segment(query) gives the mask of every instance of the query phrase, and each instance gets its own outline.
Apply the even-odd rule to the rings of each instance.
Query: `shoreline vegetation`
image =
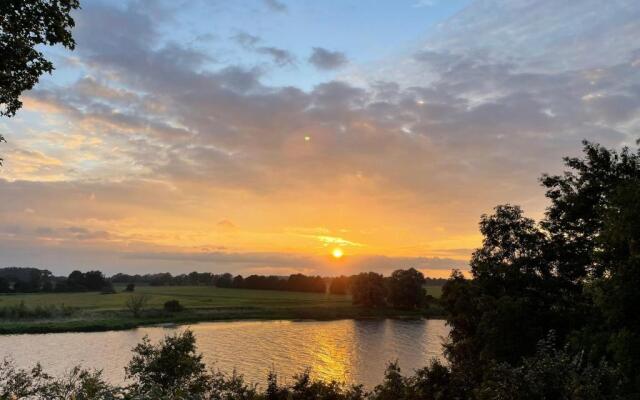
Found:
[[[407,318],[443,318],[442,309],[435,304],[420,308],[405,310],[385,306],[372,308],[352,304],[352,295],[262,290],[218,288],[205,286],[137,286],[134,292],[127,292],[125,285],[115,284],[114,289],[115,293],[105,294],[98,292],[6,294],[0,296],[0,334],[58,333],[67,332],[90,332],[133,329],[139,327],[166,324],[188,324],[192,323],[241,320],[328,320],[351,319]],[[137,296],[147,302],[136,317],[126,307],[127,299]],[[426,294],[439,298],[441,286],[426,286]],[[166,303],[174,304],[174,309],[167,309]]]

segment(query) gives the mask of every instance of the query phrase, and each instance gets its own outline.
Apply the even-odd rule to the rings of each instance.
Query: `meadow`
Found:
[[[205,286],[137,286],[134,293],[124,292],[124,286],[115,285],[116,293],[104,294],[97,292],[12,294],[0,295],[0,310],[26,310],[22,316],[4,316],[0,324],[0,334],[75,331],[94,331],[132,328],[137,326],[166,323],[187,323],[191,322],[240,319],[320,319],[406,317],[435,316],[438,310],[425,311],[402,311],[389,308],[369,309],[353,306],[349,295],[340,295],[296,292],[240,289],[228,289]],[[128,296],[146,294],[148,301],[140,316],[136,318],[125,306]],[[170,312],[163,310],[164,303],[170,300],[176,300],[185,308],[182,312]],[[439,297],[441,287],[429,286],[426,293]]]

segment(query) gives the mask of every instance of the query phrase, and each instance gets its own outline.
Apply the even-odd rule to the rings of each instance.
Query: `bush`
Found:
[[[170,300],[164,303],[164,310],[170,312],[179,312],[183,310],[184,308],[180,303],[178,300]]]
[[[128,310],[132,312],[134,317],[139,317],[141,312],[146,306],[149,300],[149,296],[142,294],[133,294],[126,299],[125,305]]]
[[[116,292],[112,284],[108,283],[110,284],[105,285],[101,290],[101,294],[115,294]]]
[[[49,318],[59,316],[70,316],[74,311],[73,307],[68,307],[63,304],[59,306],[53,305],[45,305],[47,306],[38,305],[34,307],[30,307],[25,304],[23,300],[18,304],[0,307],[0,318],[7,319],[26,319]]]
[[[130,283],[126,285],[125,292],[134,292],[135,288],[135,284],[134,283]]]

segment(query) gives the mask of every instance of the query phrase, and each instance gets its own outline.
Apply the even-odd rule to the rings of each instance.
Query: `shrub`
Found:
[[[134,283],[130,283],[126,285],[125,292],[134,292],[135,288],[135,284]]]
[[[116,292],[112,284],[108,283],[110,284],[105,285],[101,290],[101,294],[115,294]]]
[[[134,317],[139,317],[141,312],[146,306],[149,300],[149,296],[142,294],[133,294],[126,299],[125,305],[128,310],[132,312]]]
[[[170,312],[179,312],[183,310],[184,308],[180,303],[178,300],[170,300],[164,303],[164,310]]]
[[[17,304],[0,307],[0,318],[9,319],[26,319],[49,318],[59,316],[70,316],[75,310],[71,307],[65,306],[64,304],[59,306],[53,305],[38,305],[34,307],[30,307],[25,304],[23,300],[18,304]]]

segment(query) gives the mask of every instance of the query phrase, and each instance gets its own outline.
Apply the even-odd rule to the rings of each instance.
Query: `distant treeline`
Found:
[[[403,302],[398,300],[394,293],[405,290],[410,285],[415,286],[414,297],[420,297],[420,301],[410,300],[407,307],[411,308],[422,301],[422,295],[416,292],[426,285],[444,285],[445,279],[426,278],[414,269],[406,270],[396,270],[389,278],[372,272],[357,275],[328,278],[295,274],[288,276],[263,275],[235,276],[230,273],[216,274],[205,272],[192,272],[188,274],[173,275],[169,273],[162,273],[139,275],[133,275],[118,273],[107,279],[101,271],[94,270],[86,272],[74,271],[66,277],[54,277],[50,271],[34,268],[23,268],[11,267],[0,269],[0,293],[67,292],[99,291],[112,292],[114,283],[123,284],[139,284],[155,286],[209,286],[224,288],[289,291],[340,294],[354,294],[354,303],[369,307],[376,307],[390,304],[395,306]],[[405,275],[409,271],[413,271],[411,276]],[[403,282],[396,281],[403,278]]]
[[[245,278],[240,275],[234,276],[230,273],[218,274],[194,272],[187,274],[182,274],[174,276],[169,273],[163,273],[139,275],[131,275],[119,273],[111,277],[110,281],[114,283],[124,283],[147,284],[153,286],[191,286],[195,285],[212,286],[223,288],[254,289],[261,290],[276,290],[324,293],[327,289],[326,279],[319,276],[308,276],[301,274],[295,274],[288,277],[282,276],[275,276],[251,275]]]
[[[55,277],[50,271],[34,268],[30,268],[8,267],[9,268],[0,268],[0,293],[23,293],[46,292],[72,292],[95,291],[113,291],[112,286],[109,280],[107,280],[102,272],[98,271],[90,271],[86,272],[74,271],[66,277]]]
[[[362,281],[362,276],[375,276],[380,278],[381,285],[385,287],[384,292],[386,292],[388,284],[392,281],[393,273],[388,279],[379,274],[372,273],[349,276],[342,276],[330,278],[325,278],[318,276],[309,276],[301,274],[294,274],[289,276],[263,275],[250,275],[246,277],[239,275],[234,276],[230,273],[218,274],[194,272],[187,274],[182,274],[174,276],[169,273],[163,273],[139,275],[131,275],[119,273],[110,278],[110,282],[124,284],[147,284],[153,286],[192,286],[196,285],[243,289],[295,291],[324,293],[328,291],[333,294],[346,294],[351,293],[352,283]],[[447,280],[439,278],[426,278],[422,277],[422,285],[437,286],[444,285]]]

